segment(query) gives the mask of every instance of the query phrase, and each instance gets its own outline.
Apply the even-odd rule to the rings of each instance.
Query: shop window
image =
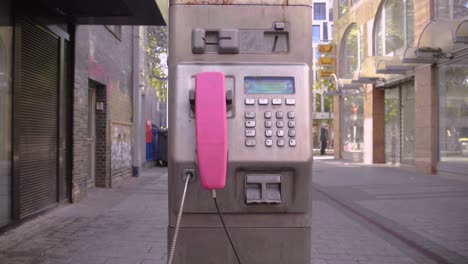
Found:
[[[447,162],[452,164],[456,167],[462,165],[468,168],[468,66],[468,59],[454,64],[439,67],[439,76],[438,80],[439,86],[439,158],[440,162]]]
[[[341,122],[341,126],[342,154],[344,159],[352,160],[358,162],[363,160],[364,145],[363,147],[364,140],[363,136],[364,130],[363,108],[364,106],[364,96],[361,94],[352,96],[344,97],[341,102],[342,103]]]
[[[326,4],[324,3],[314,3],[314,20],[326,20]]]
[[[312,28],[312,39],[313,43],[317,43],[320,42],[320,26],[318,25],[313,25]]]
[[[375,46],[376,48],[375,53],[379,56],[390,56],[404,53],[404,48],[413,46],[414,42],[414,15],[413,0],[386,0],[377,18],[377,21],[375,27]]]
[[[362,44],[363,42],[363,37],[357,25],[353,24],[347,31],[344,37],[341,50],[340,63],[340,77],[348,79],[352,78],[359,68],[364,56],[364,49]]]
[[[348,0],[337,0],[339,1],[338,4],[338,9],[339,7],[338,12],[339,18],[340,18],[347,13],[348,9]]]
[[[438,17],[452,19],[456,19],[463,18],[468,16],[468,0],[437,0],[436,3],[436,13]]]
[[[0,227],[9,223],[11,219],[11,214],[10,210],[11,206],[11,121],[11,108],[12,104],[11,89],[11,69],[12,33],[12,28],[10,27],[0,26]]]

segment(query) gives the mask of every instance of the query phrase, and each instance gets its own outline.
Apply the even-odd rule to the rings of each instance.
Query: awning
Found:
[[[416,47],[406,48],[402,61],[405,63],[412,63],[431,64],[436,62],[440,59],[451,58],[453,53],[465,47],[464,44],[454,43],[458,40],[454,38],[453,29],[453,21],[438,18],[432,20],[426,24],[421,34]],[[463,32],[464,28],[460,28]]]
[[[402,64],[401,60],[399,57],[393,56],[395,57],[387,57],[383,59],[377,61],[376,69],[376,73],[381,74],[405,74],[409,71],[411,71],[415,69],[415,65],[406,64]]]
[[[167,0],[71,0],[14,0],[13,0],[15,15],[18,16],[38,17],[47,22],[54,23],[96,24],[103,25],[167,25],[168,5]]]
[[[393,59],[393,57],[377,56],[367,56],[361,64],[358,72],[352,82],[356,84],[374,84],[380,81],[385,81],[386,79],[393,78],[393,75],[378,73],[377,70],[377,65],[382,61],[388,61]]]
[[[362,84],[358,84],[352,83],[352,79],[338,79],[336,75],[332,74],[329,79],[334,79],[336,87],[336,90],[328,91],[327,91],[323,94],[327,95],[334,96],[346,96],[355,95],[361,93],[363,90],[363,86]]]
[[[468,44],[468,17],[464,17],[466,18],[454,20],[453,25],[453,41],[456,43],[463,43]]]

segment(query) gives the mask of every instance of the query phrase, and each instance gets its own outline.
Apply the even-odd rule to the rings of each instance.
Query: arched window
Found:
[[[340,69],[340,78],[351,79],[359,67],[364,58],[363,52],[364,50],[362,36],[358,26],[356,24],[352,24],[347,30],[343,40],[341,48]]]
[[[439,17],[451,19],[456,19],[463,18],[468,16],[468,0],[437,0],[436,3],[436,11],[437,17]]]
[[[402,53],[406,47],[411,47],[414,43],[414,15],[413,0],[386,0],[383,5],[377,18],[375,26],[375,54],[378,56],[390,56]]]

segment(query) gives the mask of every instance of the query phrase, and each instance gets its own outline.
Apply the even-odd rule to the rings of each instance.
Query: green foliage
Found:
[[[148,76],[150,87],[155,89],[157,93],[158,100],[162,102],[167,101],[167,90],[168,68],[167,63],[168,41],[167,26],[151,26],[147,28],[146,51],[148,56],[147,63],[148,72]]]

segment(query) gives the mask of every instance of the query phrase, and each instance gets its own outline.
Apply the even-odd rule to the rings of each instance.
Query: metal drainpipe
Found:
[[[142,162],[141,150],[141,146],[140,144],[142,136],[141,125],[142,116],[141,107],[141,98],[142,98],[140,85],[139,84],[139,58],[139,41],[140,37],[139,32],[139,26],[133,26],[132,29],[133,30],[132,37],[132,68],[133,90],[133,146],[132,150],[133,154],[132,163],[132,176],[137,178],[140,174],[140,170]]]

